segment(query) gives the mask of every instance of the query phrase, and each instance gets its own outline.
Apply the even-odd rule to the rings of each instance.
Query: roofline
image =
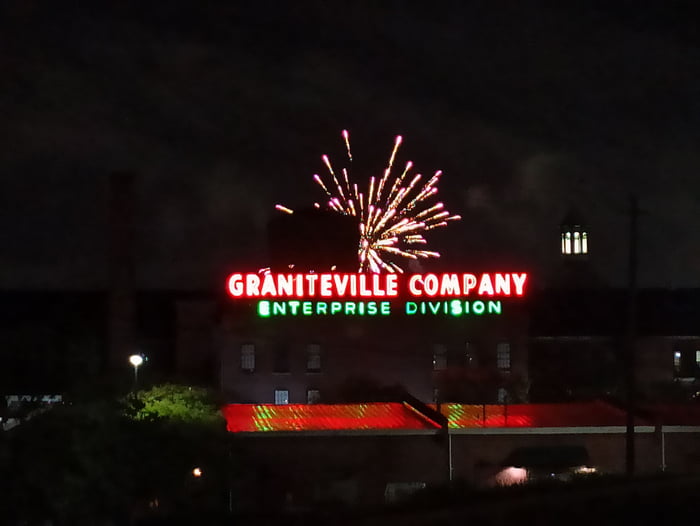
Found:
[[[621,434],[626,433],[626,426],[564,426],[560,427],[511,427],[489,428],[454,428],[450,429],[450,434],[457,435],[537,435],[550,434],[554,435],[569,434]],[[635,426],[635,433],[654,433],[655,427],[653,426]]]
[[[323,437],[346,436],[364,437],[381,436],[433,436],[444,433],[444,429],[377,429],[315,430],[283,431],[260,431],[228,432],[233,436],[242,438],[263,437],[283,438],[287,437]],[[454,435],[556,435],[577,434],[581,435],[596,434],[626,434],[626,426],[569,426],[567,427],[543,427],[539,428],[527,427],[473,428],[450,428],[447,434]],[[670,429],[666,432],[700,432],[700,426],[663,426],[683,429]],[[643,434],[652,433],[657,429],[653,426],[635,426],[635,433]]]
[[[236,432],[230,431],[229,433],[235,437],[245,438],[258,437],[270,437],[274,438],[295,437],[328,437],[347,436],[362,437],[385,436],[433,436],[438,435],[445,430],[437,428],[435,429],[367,429],[321,430],[277,431],[250,431]]]
[[[661,433],[700,433],[700,426],[694,425],[661,425]]]
[[[610,335],[588,336],[574,336],[570,335],[546,336],[530,336],[529,341],[533,343],[550,344],[568,342],[590,342],[607,343],[612,342],[620,336],[615,334]],[[700,340],[700,335],[696,336],[692,335],[671,335],[663,333],[647,333],[639,336],[639,341],[644,341],[648,339],[661,339],[668,342],[683,341],[695,341]]]
[[[609,335],[541,335],[539,336],[532,336],[530,339],[533,341],[559,341],[563,340],[576,341],[605,341],[613,339],[613,336]]]

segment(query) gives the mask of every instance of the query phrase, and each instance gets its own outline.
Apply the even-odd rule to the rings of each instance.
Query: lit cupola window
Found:
[[[588,230],[577,214],[569,213],[563,221],[561,225],[561,254],[565,256],[569,256],[573,257],[587,255],[589,248]]]
[[[562,254],[570,254],[572,253],[571,232],[566,232],[562,233]]]

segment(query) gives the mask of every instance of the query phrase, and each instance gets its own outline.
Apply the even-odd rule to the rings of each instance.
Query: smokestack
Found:
[[[133,251],[134,231],[134,205],[135,199],[134,190],[135,174],[126,172],[113,172],[109,179],[109,216],[108,220],[109,230],[109,354],[108,365],[111,370],[128,366],[128,356],[135,352],[135,293]]]

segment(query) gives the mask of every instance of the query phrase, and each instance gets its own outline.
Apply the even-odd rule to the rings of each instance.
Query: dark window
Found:
[[[433,370],[436,371],[445,370],[447,367],[447,349],[445,345],[439,344],[433,344]]]
[[[496,360],[497,368],[501,371],[505,372],[510,371],[511,365],[510,344],[505,342],[497,343],[496,354]]]
[[[307,347],[307,363],[306,368],[307,372],[317,373],[321,371],[321,349],[320,345],[316,344],[309,344]]]
[[[316,389],[308,389],[307,392],[307,403],[310,404],[315,404],[320,402],[320,390]]]
[[[675,348],[673,356],[673,368],[675,377],[686,378],[695,378],[700,376],[700,351],[689,348]]]
[[[241,370],[248,372],[254,372],[255,368],[255,346],[252,344],[243,344],[241,347]]]
[[[478,366],[476,354],[476,350],[473,345],[469,342],[465,342],[464,363],[465,367],[474,367]]]
[[[497,399],[499,404],[505,404],[508,400],[508,394],[506,389],[502,387],[499,387],[497,395]]]

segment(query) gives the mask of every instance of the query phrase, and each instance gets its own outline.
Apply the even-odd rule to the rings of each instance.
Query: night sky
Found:
[[[559,222],[573,205],[590,225],[591,260],[609,284],[625,283],[628,195],[634,191],[640,199],[640,283],[644,286],[700,286],[700,153],[700,50],[695,33],[698,11],[680,3],[585,3],[587,7],[560,7],[561,2],[389,2],[154,2],[114,2],[114,7],[11,0],[0,14],[0,288],[103,288],[107,275],[107,177],[114,169],[137,172],[137,265],[139,286],[189,289],[214,286],[227,269],[265,266],[265,226],[277,202],[303,207],[322,197],[310,176],[324,169],[319,156],[326,153],[339,165],[344,158],[341,129],[350,129],[356,178],[380,174],[397,133],[405,137],[398,161],[412,160],[423,173],[444,170],[440,196],[450,210],[465,218],[429,238],[444,254],[443,260],[424,269],[484,267],[529,268],[545,280],[559,260]]]

